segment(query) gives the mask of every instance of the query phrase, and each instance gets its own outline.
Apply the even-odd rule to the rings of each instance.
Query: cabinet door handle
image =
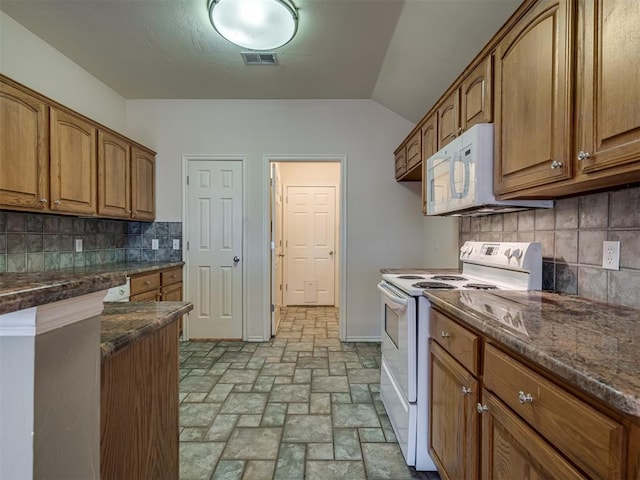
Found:
[[[590,158],[591,157],[590,153],[582,151],[580,151],[577,156],[578,161],[582,161]]]
[[[61,203],[62,202],[58,199],[54,201],[55,206],[56,205],[60,205]]]
[[[448,332],[442,331],[440,334],[441,338],[445,339],[450,338],[451,334]]]
[[[553,161],[551,164],[551,169],[559,169],[563,167],[563,162],[559,161]]]
[[[489,409],[490,408],[486,405],[482,405],[481,403],[477,403],[476,408],[477,412],[480,414],[482,414],[488,411]]]
[[[49,203],[47,202],[49,201],[45,198],[41,198],[40,201],[40,203],[45,204]]]
[[[461,135],[464,131],[465,130],[461,127],[459,127],[458,130],[458,135]]]
[[[453,133],[449,135],[449,138],[456,138],[456,134],[454,133]]]
[[[533,403],[534,399],[534,398],[530,393],[526,393],[522,391],[518,391],[518,399],[519,403],[523,404],[528,403]]]
[[[472,392],[471,388],[463,386],[462,385],[461,390],[464,395],[467,395],[471,393]]]

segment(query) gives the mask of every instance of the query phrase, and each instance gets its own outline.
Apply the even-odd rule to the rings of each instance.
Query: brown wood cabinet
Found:
[[[96,125],[66,111],[51,107],[50,112],[50,173],[51,179],[50,186],[51,202],[49,207],[52,211],[90,215],[97,213],[97,197],[96,193],[97,179],[97,130]]]
[[[395,175],[396,179],[400,179],[406,171],[406,144],[404,143],[394,152],[395,158]]]
[[[108,216],[127,218],[131,217],[131,149],[130,144],[125,138],[99,129],[98,134],[98,214]]]
[[[131,292],[130,301],[158,301],[160,296],[161,276],[159,271],[151,272],[133,275],[130,278],[130,282]]]
[[[437,110],[438,140],[438,148],[442,148],[458,136],[460,127],[459,114],[459,101],[460,93],[458,89],[456,89],[441,103]]]
[[[115,479],[159,479],[174,480],[179,477],[178,366],[178,322],[173,322],[102,361],[101,369],[101,406],[100,413],[101,435],[100,478],[104,480]]]
[[[48,154],[48,107],[43,101],[10,85],[0,82],[0,146],[0,207],[18,207],[37,210],[45,209],[48,202],[49,193]]]
[[[638,460],[640,446],[638,420],[625,421],[624,417],[598,402],[581,394],[551,374],[544,374],[525,360],[441,312],[431,308],[430,315],[430,383],[431,453],[442,478],[455,479],[568,478],[614,479],[635,478],[640,474]]]
[[[495,152],[494,187],[496,194],[503,194],[569,178],[572,174],[572,164],[567,161],[570,157],[571,113],[571,56],[573,23],[572,2],[568,0],[539,0],[507,33],[505,37],[497,46],[495,56]]]
[[[65,214],[153,220],[155,216],[155,153],[37,93],[0,74],[0,121],[4,127],[0,131],[0,169],[3,173],[0,177],[0,208]]]
[[[629,173],[633,171],[637,181],[640,158],[640,49],[640,3],[626,0],[587,0],[578,3],[578,30],[576,90],[577,95],[576,116],[576,137],[574,157],[578,182],[598,182],[606,184],[599,178],[622,174],[630,182]]]
[[[479,461],[479,418],[475,408],[479,399],[478,380],[432,339],[430,345],[430,452],[442,478],[452,480],[477,478]]]
[[[135,146],[131,148],[132,166],[132,219],[153,220],[155,217],[155,155],[152,151]]]
[[[427,160],[438,151],[438,144],[437,140],[438,136],[437,123],[437,116],[433,114],[424,120],[421,127],[422,141],[422,213],[426,215],[427,209],[428,194],[427,187]]]
[[[160,301],[181,301],[183,296],[183,281],[182,283],[183,270],[182,266],[161,271],[161,284]]]
[[[483,390],[481,408],[487,408],[482,417],[482,442],[481,446],[482,468],[481,479],[486,480],[511,479],[583,479],[587,478],[568,462],[530,427],[513,413],[497,398],[487,391]]]
[[[480,123],[490,123],[493,119],[493,55],[488,55],[465,77],[460,86],[460,129],[459,134],[467,130],[474,125]]]

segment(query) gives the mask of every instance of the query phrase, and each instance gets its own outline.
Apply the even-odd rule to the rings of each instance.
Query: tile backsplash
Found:
[[[620,305],[640,307],[640,186],[619,190],[557,200],[553,209],[540,209],[478,217],[463,217],[460,232],[461,243],[467,240],[492,241],[535,241],[541,243],[543,254],[543,289],[572,294]],[[620,240],[620,271],[602,269],[603,240]]]
[[[0,211],[0,272],[34,272],[55,270],[65,268],[92,266],[128,261],[142,262],[165,261],[182,261],[182,222],[140,222],[84,218],[54,215]],[[82,239],[82,252],[75,252],[75,243],[76,239]],[[180,249],[173,251],[172,244],[174,239],[180,239]],[[152,241],[155,237],[160,242],[157,250],[152,250]]]

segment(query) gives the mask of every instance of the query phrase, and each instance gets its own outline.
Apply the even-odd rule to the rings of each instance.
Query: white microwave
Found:
[[[553,201],[541,200],[514,200],[502,201],[496,200],[493,191],[493,167],[494,163],[493,146],[493,124],[486,123],[475,125],[427,159],[427,215],[484,215],[533,208],[553,208]]]

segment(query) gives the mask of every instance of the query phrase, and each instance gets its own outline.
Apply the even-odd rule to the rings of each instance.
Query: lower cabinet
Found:
[[[142,301],[151,302],[158,301],[160,293],[161,279],[161,275],[160,271],[150,272],[131,276],[131,292],[130,301]]]
[[[442,479],[584,479],[615,479],[640,478],[639,454],[640,436],[636,419],[629,419],[594,401],[580,396],[560,379],[540,373],[526,360],[498,345],[493,340],[432,308],[430,331],[430,428],[431,440],[430,451]],[[470,372],[478,364],[478,371]]]
[[[431,455],[436,463],[443,478],[452,480],[477,478],[479,454],[479,419],[475,409],[478,399],[478,381],[450,355],[435,342],[431,340],[430,359],[431,383],[431,417],[430,447]]]
[[[100,476],[101,480],[143,479],[174,480],[179,477],[178,362],[178,322],[173,322],[112,356],[104,359],[101,366],[101,406],[100,415],[101,431]]]

